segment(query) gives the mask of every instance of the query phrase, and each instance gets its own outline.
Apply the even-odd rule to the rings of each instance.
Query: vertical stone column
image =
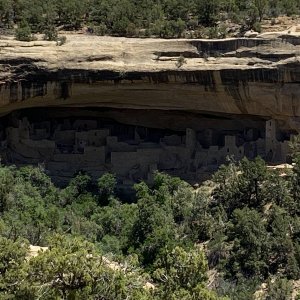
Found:
[[[275,120],[271,119],[266,122],[265,135],[266,135],[265,140],[266,151],[265,149],[266,160],[271,162],[275,160],[274,159],[276,155],[277,142],[276,135],[277,128]]]
[[[194,153],[196,146],[196,133],[193,129],[187,128],[186,131],[186,147],[189,151],[190,156]]]

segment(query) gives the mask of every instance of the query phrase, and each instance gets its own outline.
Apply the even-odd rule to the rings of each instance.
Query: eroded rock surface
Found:
[[[0,78],[1,82],[0,97],[0,113],[3,117],[1,133],[3,160],[19,164],[42,162],[56,177],[67,178],[76,170],[85,169],[97,176],[106,171],[114,171],[125,185],[141,179],[151,180],[152,170],[159,169],[180,176],[192,182],[201,180],[203,173],[216,168],[229,155],[254,157],[260,155],[272,162],[286,163],[289,155],[288,144],[290,136],[299,130],[300,110],[300,37],[297,33],[279,32],[260,35],[254,38],[244,38],[220,40],[185,40],[133,39],[91,36],[87,35],[68,35],[66,44],[58,46],[53,42],[37,41],[28,43],[15,41],[11,38],[0,40]]]
[[[280,119],[290,123],[300,115],[298,99],[300,78],[298,56],[300,48],[300,36],[281,35],[277,33],[277,37],[265,38],[213,40],[181,40],[135,39],[73,35],[68,36],[67,43],[61,47],[52,42],[37,41],[28,43],[9,40],[0,41],[1,60],[1,73],[0,112],[4,113],[20,108],[42,106],[102,106],[120,108],[139,108],[194,111],[257,115],[269,118]],[[180,55],[185,58],[182,64],[178,63]]]

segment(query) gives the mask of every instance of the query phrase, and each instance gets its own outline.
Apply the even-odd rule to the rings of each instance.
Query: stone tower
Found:
[[[272,119],[266,122],[265,134],[266,134],[265,140],[266,150],[265,149],[266,160],[271,162],[275,160],[277,144],[276,133],[277,130],[276,121]]]

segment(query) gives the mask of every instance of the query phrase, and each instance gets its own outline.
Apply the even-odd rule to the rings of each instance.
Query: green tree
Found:
[[[36,33],[37,32],[41,29],[41,26],[43,22],[44,9],[43,8],[43,2],[40,0],[20,0],[19,5],[20,5],[19,10],[20,8],[20,18],[21,22],[23,22],[27,23],[30,28],[31,31]]]
[[[269,213],[268,228],[271,234],[270,239],[270,257],[272,257],[269,263],[270,272],[273,274],[277,273],[279,269],[283,269],[284,275],[289,278],[296,279],[300,276],[300,271],[296,256],[293,239],[294,230],[293,232],[294,223],[293,220],[284,209],[278,207],[274,205]]]
[[[44,40],[53,41],[57,41],[58,37],[58,33],[55,27],[56,26],[50,25],[43,29],[44,36]]]
[[[157,204],[157,199],[150,197],[146,198],[143,198],[138,201],[138,210],[136,222],[134,223],[131,241],[132,245],[137,249],[136,251],[140,254],[142,262],[146,265],[151,265],[155,260],[157,256],[164,247],[174,247],[176,242],[176,232],[175,225],[171,210],[165,206]],[[165,224],[162,227],[161,224]]]
[[[292,292],[293,290],[291,282],[290,282],[285,278],[278,278],[273,281],[273,283],[270,279],[268,286],[268,293],[266,299],[267,300],[291,300],[292,298]]]
[[[13,4],[11,0],[0,0],[0,27],[2,27],[11,28],[13,24]]]
[[[15,177],[22,181],[22,182],[30,184],[30,185],[38,191],[43,198],[45,198],[46,202],[50,202],[54,203],[59,200],[58,199],[58,189],[56,188],[48,175],[46,175],[45,170],[39,166],[40,167],[26,166],[24,167],[18,168],[15,173]]]
[[[216,21],[218,20],[218,16],[220,8],[220,1],[218,0],[207,1],[205,0],[197,0],[196,3],[196,10],[199,20],[200,24],[210,27],[215,25]]]
[[[13,189],[10,192],[7,204],[7,210],[3,213],[2,218],[5,225],[2,229],[2,234],[11,239],[16,240],[20,237],[27,238],[33,245],[38,245],[44,242],[49,229],[55,230],[60,224],[59,220],[60,218],[60,211],[58,207],[53,206],[53,204],[46,204],[37,190],[28,183],[21,182],[14,185]],[[51,216],[55,216],[54,220],[51,220]]]
[[[208,277],[207,278],[208,265],[203,251],[196,247],[187,251],[180,247],[176,247],[170,251],[166,250],[158,259],[155,265],[156,269],[153,275],[156,280],[159,284],[159,288],[156,292],[158,293],[160,299],[179,299],[179,296],[185,299],[197,299],[210,300],[219,299],[216,295],[205,287]]]
[[[268,271],[268,253],[270,245],[269,236],[266,229],[266,225],[262,219],[262,216],[254,209],[245,208],[235,210],[233,214],[233,218],[230,225],[228,234],[229,240],[233,241],[233,246],[230,257],[228,260],[227,267],[232,274],[237,277],[243,276],[249,278],[257,276],[267,277]]]
[[[63,223],[61,226],[60,230],[71,234],[75,236],[81,236],[88,240],[92,242],[96,242],[102,235],[103,230],[101,224],[99,225],[94,221],[93,217],[97,212],[98,205],[97,204],[96,197],[89,193],[85,193],[80,195],[70,203],[61,210],[63,218]]]
[[[116,177],[116,176],[110,173],[106,173],[99,178],[97,183],[98,185],[99,195],[99,199],[100,203],[104,204],[108,204],[110,198],[114,196],[117,182]]]
[[[258,11],[259,19],[260,23],[261,22],[266,11],[268,3],[268,0],[254,0],[254,4]]]
[[[114,250],[114,253],[120,253],[123,249],[125,253],[126,250],[132,246],[129,241],[131,233],[137,217],[137,206],[134,204],[122,204],[116,200],[111,200],[108,206],[106,206],[100,209],[92,215],[91,220],[100,226],[102,230],[98,232],[98,238],[104,251],[107,252]]]
[[[219,204],[223,206],[229,215],[235,208],[241,208],[245,206],[259,208],[265,203],[265,196],[263,192],[265,192],[262,188],[268,174],[265,162],[261,158],[257,158],[253,161],[249,161],[246,157],[240,163],[231,162],[226,166],[221,166],[218,172],[214,176],[213,180],[218,184],[214,192],[214,198]]]
[[[16,39],[20,41],[24,41],[28,42],[33,40],[34,39],[32,34],[31,29],[29,25],[26,21],[22,21],[19,26],[16,30],[15,35]]]
[[[151,265],[155,260],[158,254],[166,247],[170,249],[175,247],[176,242],[180,244],[179,240],[180,236],[178,228],[185,213],[185,209],[180,201],[181,197],[175,198],[180,189],[187,189],[188,185],[178,178],[173,178],[168,175],[160,173],[156,173],[154,177],[154,184],[151,188],[143,182],[135,186],[137,193],[138,200],[137,205],[137,218],[134,224],[131,239],[132,246],[137,250],[141,257],[141,261],[146,265]]]
[[[7,208],[8,195],[14,184],[14,175],[12,169],[5,167],[4,167],[0,165],[0,212],[4,212]]]
[[[39,299],[54,299],[58,298],[65,299],[97,299],[101,294],[101,299],[108,300],[113,300],[130,299],[134,300],[143,299],[150,299],[150,293],[144,288],[145,280],[138,271],[129,267],[123,269],[117,266],[114,267],[109,261],[105,260],[92,244],[77,238],[68,238],[65,236],[56,236],[50,242],[51,247],[29,261],[29,268],[27,280]]]
[[[294,1],[295,0],[281,0],[283,1],[279,1],[279,5],[281,12],[288,15],[289,16],[296,14],[299,14],[299,4],[300,4],[298,0]]]
[[[65,205],[70,204],[77,199],[80,195],[88,193],[91,187],[91,177],[85,173],[79,172],[75,177],[71,179],[68,186],[63,190],[62,191],[60,196],[62,205]]]
[[[184,199],[185,201],[179,201],[177,205],[181,207],[175,210],[179,211],[178,212],[183,211],[177,218],[184,220],[185,232],[195,241],[201,241],[201,242],[209,240],[215,236],[215,222],[216,218],[212,215],[210,205],[210,200],[209,195],[207,195],[203,192],[199,191],[195,193],[194,191],[183,189],[179,195],[178,199]],[[186,204],[182,205],[183,202]]]
[[[19,289],[27,287],[25,283],[24,285],[24,280],[26,275],[26,271],[24,269],[24,265],[25,259],[28,254],[29,250],[29,243],[23,240],[18,240],[14,242],[10,240],[0,236],[0,295],[1,299],[12,299],[16,297],[19,293]]]
[[[61,1],[55,0],[55,5],[57,9],[58,20],[60,24],[64,26],[67,29],[73,29],[77,30],[80,28],[86,14],[89,8],[89,2],[91,1],[71,0],[67,0]]]

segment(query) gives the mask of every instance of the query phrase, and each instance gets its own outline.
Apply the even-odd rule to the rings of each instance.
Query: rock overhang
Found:
[[[1,58],[0,63],[1,70],[0,113],[4,114],[20,108],[47,106],[87,106],[144,109],[158,109],[255,115],[278,119],[298,118],[298,104],[299,92],[298,85],[300,81],[298,54],[298,36],[278,35],[274,37],[242,38],[219,40],[191,40],[133,39],[76,35],[68,35],[66,44],[58,47],[54,42],[37,41],[28,43],[15,41],[11,39],[0,41]]]
[[[83,168],[97,176],[106,171],[115,171],[125,185],[138,179],[150,180],[152,171],[158,169],[194,182],[203,178],[203,174],[214,170],[230,153],[238,157],[260,155],[270,161],[285,162],[288,156],[288,141],[290,134],[298,131],[300,112],[300,80],[297,36],[245,39],[211,40],[183,40],[133,39],[69,35],[65,45],[57,47],[55,43],[40,41],[25,43],[10,40],[0,41],[1,56],[0,116],[8,116],[3,124],[1,141],[4,155],[9,162],[19,164],[44,162],[49,170],[59,178],[70,178],[77,169]],[[78,131],[74,120],[88,124]],[[96,140],[94,136],[109,132],[104,139]],[[98,124],[92,128],[87,128],[92,123]]]

